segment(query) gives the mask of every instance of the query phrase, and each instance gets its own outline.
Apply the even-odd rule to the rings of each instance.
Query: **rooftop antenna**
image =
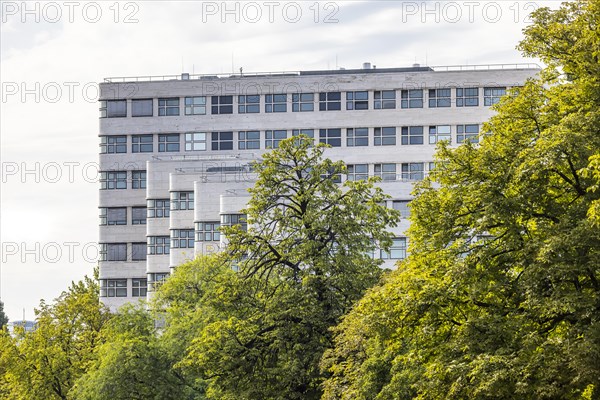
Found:
[[[243,76],[243,67],[241,67],[239,68],[240,74],[240,76]]]
[[[337,71],[338,67],[338,56],[336,53],[335,60],[335,68]]]

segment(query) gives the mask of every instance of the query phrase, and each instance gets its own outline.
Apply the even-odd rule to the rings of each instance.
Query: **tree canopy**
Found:
[[[335,176],[345,172],[345,164],[323,158],[324,145],[313,146],[312,138],[301,136],[280,142],[280,147],[266,154],[254,167],[258,177],[246,210],[247,230],[238,225],[224,229],[228,243],[225,257],[236,265],[237,273],[230,274],[217,293],[218,303],[211,306],[212,319],[194,340],[185,363],[207,379],[209,396],[213,398],[311,399],[320,397],[323,376],[318,366],[322,354],[331,343],[331,328],[381,275],[380,262],[370,255],[376,245],[387,249],[391,243],[391,236],[386,227],[395,224],[399,217],[397,211],[386,208],[382,203],[387,197],[372,181],[346,182],[342,187],[335,183]]]
[[[416,199],[411,203],[410,257],[379,286],[371,290],[336,328],[335,348],[325,354],[321,366],[333,375],[325,384],[325,399],[395,399],[399,398],[548,399],[600,398],[600,231],[598,225],[600,134],[600,104],[599,65],[600,36],[596,25],[600,19],[600,1],[581,1],[564,4],[560,10],[539,9],[533,15],[534,24],[525,30],[525,38],[518,47],[527,55],[539,57],[549,65],[538,78],[531,80],[505,97],[495,108],[498,113],[484,127],[485,135],[478,146],[468,143],[454,149],[443,143],[437,154],[437,172],[424,181],[415,190]]]

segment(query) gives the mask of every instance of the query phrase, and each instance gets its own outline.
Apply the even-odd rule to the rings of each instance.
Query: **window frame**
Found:
[[[214,151],[221,151],[232,150],[234,149],[233,144],[234,138],[233,131],[220,131],[216,132],[211,132],[211,149]]]
[[[304,93],[292,93],[292,112],[314,112],[315,108],[315,98],[314,93]]]
[[[390,90],[378,90],[374,91],[374,109],[396,109],[396,89]],[[390,97],[390,93],[394,95]]]
[[[319,92],[319,111],[341,111],[341,103],[342,99],[341,92],[337,91],[338,92]]]
[[[132,117],[153,117],[154,103],[152,98],[147,98],[149,99],[132,99]],[[147,111],[139,111],[139,109],[136,113],[136,105],[140,105],[137,107],[141,107],[141,110],[145,110]],[[150,109],[149,114],[147,110],[147,106],[147,105],[149,101]],[[146,107],[143,107],[145,103]]]
[[[376,127],[373,129],[374,139],[374,146],[395,146],[397,143],[397,128],[388,126],[386,127]],[[393,129],[393,136],[391,133]]]
[[[401,109],[424,108],[423,104],[424,102],[424,98],[423,89],[402,89],[401,92]]]
[[[169,116],[180,116],[180,97],[165,97],[163,98],[158,98],[158,117]]]
[[[207,105],[206,96],[188,96],[184,98],[184,115],[188,116],[199,115],[206,115],[207,111]],[[200,103],[195,103],[196,99],[199,99]],[[195,110],[198,109],[198,112]]]

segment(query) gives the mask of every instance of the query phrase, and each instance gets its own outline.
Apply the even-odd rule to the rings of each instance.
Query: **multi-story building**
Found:
[[[373,256],[383,258],[387,268],[406,256],[407,241],[405,235],[412,185],[431,171],[436,142],[447,139],[452,145],[478,140],[482,124],[494,113],[490,108],[510,87],[519,86],[540,70],[536,65],[509,65],[430,68],[420,66],[379,69],[366,63],[362,69],[261,74],[191,75],[156,77],[110,78],[100,85],[100,256],[101,298],[113,309],[126,302],[145,297],[178,265],[198,254],[217,251],[224,244],[218,227],[245,221],[240,212],[249,200],[247,189],[254,184],[250,163],[277,146],[281,140],[302,133],[331,146],[326,152],[327,157],[346,162],[349,173],[342,179],[362,179],[373,174],[382,178],[380,185],[392,198],[388,205],[401,211],[403,219],[393,231],[397,237],[390,252],[379,251]]]

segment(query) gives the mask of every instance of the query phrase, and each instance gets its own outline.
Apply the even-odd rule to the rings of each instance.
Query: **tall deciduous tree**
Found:
[[[411,255],[382,285],[370,291],[336,329],[336,347],[323,357],[322,367],[334,375],[325,383],[325,399],[471,398],[476,399],[557,399],[600,399],[600,231],[598,225],[600,134],[600,37],[598,29],[600,2],[596,0],[567,3],[558,10],[541,9],[533,14],[534,25],[527,29],[520,47],[526,55],[539,57],[549,65],[538,80],[533,80],[501,101],[494,116],[484,130],[489,132],[480,145],[465,144],[456,149],[441,145],[437,159],[440,171],[418,187],[412,206]]]
[[[51,304],[41,303],[40,308],[36,310],[36,326],[34,332],[27,332],[17,327],[14,338],[5,333],[1,339],[2,349],[0,364],[4,373],[0,383],[10,399],[58,399],[65,400],[69,398],[69,393],[77,379],[84,374],[89,364],[95,357],[95,349],[101,342],[100,332],[111,316],[99,301],[97,280],[86,277],[83,281],[74,283]]]
[[[214,315],[191,347],[185,365],[197,371],[208,380],[208,395],[214,398],[315,399],[320,397],[323,377],[317,366],[325,349],[331,345],[331,328],[381,275],[380,261],[371,255],[376,244],[388,249],[392,236],[386,229],[397,222],[399,214],[381,203],[388,197],[371,181],[346,182],[341,188],[334,181],[335,176],[345,172],[344,164],[323,158],[324,145],[313,146],[313,139],[302,136],[282,141],[278,148],[269,153],[254,167],[258,177],[245,212],[247,216],[247,231],[238,224],[225,230],[228,243],[227,256],[236,262],[238,273],[230,275],[214,295],[219,301],[211,308]]]
[[[102,332],[105,342],[97,348],[98,357],[90,366],[86,374],[79,378],[70,393],[70,398],[81,400],[190,400],[203,398],[189,386],[184,378],[172,367],[179,359],[170,357],[171,351],[164,344],[168,345],[157,332],[153,316],[143,305],[128,305],[120,308]]]

